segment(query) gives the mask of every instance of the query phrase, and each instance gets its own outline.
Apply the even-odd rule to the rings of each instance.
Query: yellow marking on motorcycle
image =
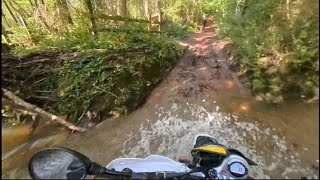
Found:
[[[227,155],[227,151],[224,147],[213,145],[209,145],[205,146],[202,146],[194,149],[191,151],[195,151],[196,150],[209,152],[222,154]]]

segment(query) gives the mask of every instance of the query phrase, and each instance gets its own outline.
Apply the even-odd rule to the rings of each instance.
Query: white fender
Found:
[[[177,162],[169,158],[163,156],[157,155],[152,155],[144,159],[140,158],[119,158],[112,161],[106,166],[107,169],[111,169],[113,168],[117,171],[121,171],[125,168],[128,168],[137,173],[140,172],[170,172],[181,173],[190,171],[190,170],[185,164]]]

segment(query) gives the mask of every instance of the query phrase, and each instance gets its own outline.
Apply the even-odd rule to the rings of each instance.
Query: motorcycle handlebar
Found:
[[[151,172],[135,173],[127,174],[122,172],[118,172],[109,170],[106,170],[104,174],[101,174],[97,177],[102,177],[116,179],[129,179],[133,180],[152,179],[164,179],[168,180],[173,179],[186,179],[203,180],[207,178],[197,176],[193,176],[187,173],[163,173]]]
[[[114,179],[126,179],[135,180],[152,179],[156,180],[157,179],[171,180],[176,179],[181,179],[200,180],[205,180],[208,178],[191,175],[189,174],[191,173],[164,173],[150,172],[136,173],[126,174],[122,172],[119,172],[108,170],[103,174],[98,177],[102,177]],[[255,179],[250,176],[249,175],[248,179]]]
[[[202,177],[197,176],[193,176],[187,173],[133,173],[132,176],[132,180],[139,179],[164,179],[168,180],[175,179],[185,179],[198,180],[202,180],[207,179]]]

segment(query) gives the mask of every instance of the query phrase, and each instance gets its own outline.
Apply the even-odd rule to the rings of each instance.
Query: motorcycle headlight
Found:
[[[216,154],[227,155],[227,151],[226,148],[223,147],[218,145],[204,145],[206,146],[202,146],[197,148],[192,149],[191,152],[197,152],[195,151],[204,152]]]
[[[197,164],[201,166],[206,166],[215,167],[220,166],[223,161],[227,156],[227,150],[223,147],[216,145],[206,145],[208,146],[203,146],[196,148],[192,149],[191,154],[192,152],[193,159],[193,163],[194,165]]]

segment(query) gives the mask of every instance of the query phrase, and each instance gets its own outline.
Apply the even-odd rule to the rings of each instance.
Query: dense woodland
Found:
[[[106,31],[115,31],[116,29],[120,31],[146,30],[147,28],[158,29],[152,26],[157,24],[149,25],[148,20],[152,20],[154,23],[159,22],[158,14],[161,10],[161,19],[165,20],[164,30],[170,29],[171,33],[178,33],[173,24],[178,23],[180,27],[182,24],[185,29],[191,29],[195,27],[195,23],[199,22],[201,16],[200,1],[170,1],[150,0],[142,0],[130,1],[124,0],[96,1],[82,0],[78,1],[60,0],[50,0],[46,1],[42,0],[18,1],[8,0],[2,2],[3,7],[2,18],[2,34],[5,38],[6,42],[15,45],[16,52],[34,48],[37,50],[51,49],[56,48],[70,50],[77,50],[97,48],[105,49],[109,44],[102,39],[109,33],[103,33]],[[96,41],[92,40],[95,36]]]
[[[219,30],[219,34],[223,37],[230,40],[232,44],[230,51],[233,62],[238,68],[240,75],[244,75],[248,77],[253,91],[257,94],[264,94],[265,98],[271,102],[280,103],[286,98],[312,98],[317,99],[319,92],[319,1],[315,0],[268,0],[264,1],[254,0],[240,0],[236,1],[228,0],[207,0],[203,8],[207,14],[212,14],[217,20]]]
[[[176,63],[182,54],[182,48],[176,43],[177,39],[186,38],[192,33],[198,31],[203,15],[214,18],[221,39],[229,42],[228,51],[232,64],[241,76],[245,76],[250,82],[253,93],[261,95],[267,100],[274,103],[281,103],[287,98],[317,99],[319,88],[319,0],[268,0],[264,1],[256,0],[2,0],[2,83],[6,98],[20,102],[24,101],[41,108],[40,114],[50,117],[46,112],[67,116],[68,121],[79,124],[81,118],[88,109],[94,112],[91,116],[99,122],[106,117],[127,113],[137,108],[152,90]],[[7,112],[8,108],[4,106],[2,110]]]

